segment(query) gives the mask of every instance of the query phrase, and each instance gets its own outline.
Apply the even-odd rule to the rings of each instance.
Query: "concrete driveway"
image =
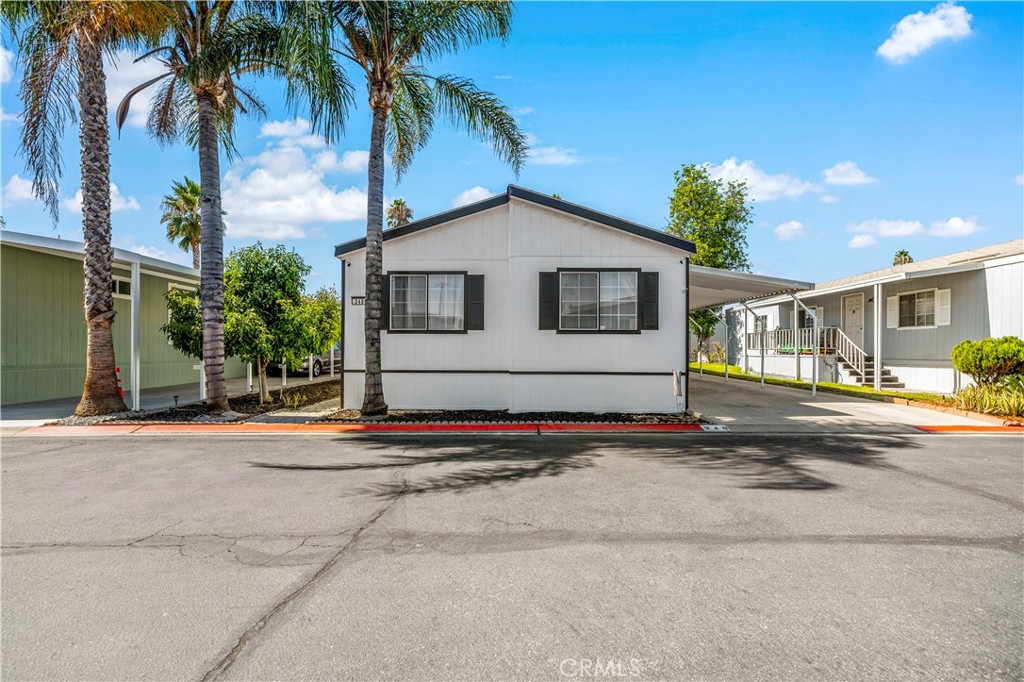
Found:
[[[784,433],[906,433],[915,431],[915,426],[992,426],[990,422],[966,418],[929,409],[892,404],[819,391],[815,398],[808,390],[761,384],[756,382],[705,375],[694,372],[690,378],[691,408],[711,421],[727,425],[735,432]]]
[[[6,680],[118,679],[577,680],[616,676],[639,680],[852,680],[1021,679],[1024,560],[1022,556],[1022,445],[1020,437],[900,435],[770,436],[709,434],[619,437],[547,436],[487,437],[235,437],[7,438],[3,442],[2,677]]]

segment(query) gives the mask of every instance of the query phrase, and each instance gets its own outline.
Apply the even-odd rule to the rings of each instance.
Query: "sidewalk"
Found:
[[[21,428],[37,426],[71,415],[79,401],[79,397],[74,397],[47,401],[9,405],[0,408],[0,428]],[[177,404],[182,405],[199,401],[199,383],[192,383],[141,390],[141,409],[149,411],[175,406],[177,397]],[[249,393],[245,377],[226,380],[229,397],[233,397]],[[308,376],[288,376],[287,386],[301,385],[310,383]],[[270,390],[281,388],[281,377],[268,377]],[[313,383],[333,380],[329,375],[325,374],[313,380]],[[131,404],[131,391],[126,391],[124,396],[126,404]]]

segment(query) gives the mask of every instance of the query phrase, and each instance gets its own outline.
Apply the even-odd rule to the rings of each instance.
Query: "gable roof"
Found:
[[[696,253],[695,245],[691,242],[636,223],[514,185],[508,185],[506,192],[475,203],[433,215],[384,232],[383,237],[384,241],[405,236],[506,204],[513,198],[522,200],[651,240],[690,253]],[[366,237],[336,245],[335,252],[336,257],[366,248]]]

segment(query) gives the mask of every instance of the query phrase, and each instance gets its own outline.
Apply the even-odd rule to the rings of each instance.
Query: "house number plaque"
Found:
[[[351,296],[351,304],[354,306],[361,306],[365,305],[365,296]]]

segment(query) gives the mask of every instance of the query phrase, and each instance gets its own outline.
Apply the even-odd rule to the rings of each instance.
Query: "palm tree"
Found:
[[[464,2],[355,0],[348,2],[332,2],[332,10],[345,42],[339,53],[353,63],[366,80],[372,120],[368,177],[365,304],[364,313],[365,358],[364,416],[387,414],[381,377],[380,334],[382,307],[382,251],[384,204],[384,148],[389,150],[398,180],[409,167],[415,153],[426,145],[438,113],[476,138],[490,142],[496,154],[519,173],[529,146],[510,112],[493,93],[479,90],[471,80],[450,74],[432,76],[426,72],[425,62],[492,38],[506,39],[510,33],[512,6],[507,2],[492,0],[469,0]]]
[[[59,182],[63,170],[60,146],[67,122],[80,120],[82,213],[84,244],[84,314],[87,331],[86,372],[82,396],[74,414],[83,417],[127,410],[118,392],[112,328],[115,316],[111,286],[113,250],[111,244],[109,135],[103,55],[121,46],[129,46],[161,32],[166,15],[156,3],[94,0],[82,2],[33,0],[2,3],[3,18],[17,39],[18,48],[26,66],[20,92],[24,107],[20,150],[33,177],[33,192],[47,205],[55,225],[59,218]]]
[[[201,189],[199,184],[185,176],[184,182],[173,182],[171,194],[165,196],[161,204],[163,211],[161,222],[166,225],[168,240],[176,245],[184,251],[192,253],[193,268],[200,269],[201,211]]]
[[[907,250],[900,250],[895,253],[893,260],[893,266],[897,266],[912,263],[913,259]]]
[[[413,217],[413,212],[408,206],[403,198],[396,198],[392,203],[387,212],[387,223],[389,228],[393,228],[402,226],[410,222]]]
[[[201,193],[201,298],[203,313],[203,359],[208,409],[217,413],[228,409],[224,376],[224,268],[220,173],[220,145],[230,157],[234,152],[233,139],[235,114],[265,114],[261,102],[238,81],[244,76],[270,75],[284,78],[286,102],[292,109],[305,102],[314,129],[331,142],[341,137],[352,90],[344,74],[328,56],[332,33],[331,17],[324,4],[316,2],[280,3],[254,3],[229,0],[201,0],[168,3],[172,16],[168,40],[139,58],[156,58],[168,71],[132,89],[117,108],[117,125],[122,126],[134,96],[155,83],[162,82],[147,123],[152,135],[163,144],[182,137],[198,149]]]

